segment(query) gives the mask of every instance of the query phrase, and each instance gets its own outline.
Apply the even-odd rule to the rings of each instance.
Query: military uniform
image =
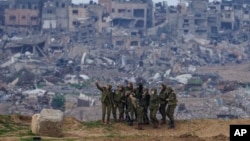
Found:
[[[150,96],[148,92],[148,89],[143,89],[142,102],[141,100],[143,107],[143,123],[145,124],[149,124],[148,111],[149,104]]]
[[[111,106],[112,101],[111,99],[112,91],[108,88],[102,87],[101,88],[97,82],[96,84],[97,88],[102,92],[101,100],[102,106],[102,122],[108,124],[109,124],[111,111],[112,105]],[[107,119],[105,122],[106,111],[107,113]]]
[[[154,128],[157,128],[159,123],[156,116],[159,106],[159,98],[157,94],[157,90],[156,89],[152,89],[150,92],[150,101],[149,105],[150,113],[150,117],[151,123],[152,123]]]
[[[116,115],[116,112],[118,108],[119,114],[119,121],[123,120],[124,119],[123,114],[124,116],[124,111],[125,97],[124,92],[122,86],[119,86],[117,90],[115,91],[114,96],[114,111],[113,111],[114,113],[112,114]]]
[[[161,84],[161,90],[159,94],[160,104],[159,111],[162,117],[162,124],[166,124],[166,107],[167,103],[166,98],[167,100],[168,94],[167,87],[163,84]]]
[[[176,94],[171,87],[170,89],[169,87],[169,95],[167,99],[168,102],[167,115],[170,121],[169,124],[169,128],[173,128],[175,127],[174,118],[174,112],[177,105],[177,101],[178,103]]]
[[[136,110],[137,114],[137,125],[136,129],[140,130],[144,129],[142,128],[143,118],[143,107],[139,101],[139,99],[136,99],[133,94],[130,94],[129,98],[131,101],[133,106]]]
[[[134,96],[141,106],[142,95],[143,93],[143,85],[140,83],[139,83],[134,91]],[[137,111],[138,111],[134,106],[135,116],[136,121],[137,119],[138,114]]]
[[[133,125],[134,116],[135,112],[134,112],[135,110],[131,100],[129,97],[130,94],[133,94],[134,96],[134,92],[133,87],[126,87],[125,91],[126,101],[126,110],[125,112],[126,116],[127,124],[131,126]],[[130,85],[132,84],[131,82]]]

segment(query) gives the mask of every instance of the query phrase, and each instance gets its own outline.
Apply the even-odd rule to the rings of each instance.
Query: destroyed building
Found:
[[[38,27],[40,25],[40,21],[39,12],[38,10],[28,9],[5,9],[5,25],[7,26],[24,27]]]
[[[94,24],[91,20],[87,19],[78,19],[76,20],[75,21],[75,31],[73,32],[74,36],[73,34],[73,39],[79,43],[88,44],[93,45],[95,42],[95,29]]]
[[[141,43],[141,36],[139,30],[133,29],[135,30],[124,29],[118,28],[120,29],[113,29],[112,32],[112,45],[113,43],[114,47],[125,48],[136,47],[140,47]]]
[[[129,0],[131,1],[123,0],[99,0],[99,3],[104,6],[106,7],[107,11],[110,15],[112,19],[112,25],[114,26],[126,28],[134,28],[146,30],[145,29],[148,27],[152,26],[152,1],[148,0]]]
[[[178,27],[177,26],[178,32],[178,36],[180,37],[183,35],[188,34],[192,34],[196,36],[196,37],[216,39],[220,36],[218,31],[227,31],[238,30],[240,26],[240,23],[243,23],[244,19],[244,13],[248,13],[242,11],[242,7],[243,5],[232,0],[222,0],[222,2],[215,1],[213,2],[209,2],[206,0],[195,0],[191,2],[190,2],[186,13],[185,14],[179,14]],[[182,12],[178,11],[178,6],[177,8],[177,11],[180,13]]]
[[[162,23],[166,20],[167,14],[167,4],[164,2],[161,3],[161,2],[157,3],[155,5],[155,10],[154,14],[153,25],[156,26]]]
[[[221,10],[219,9],[221,9],[220,4],[219,2],[212,2],[214,3],[209,3],[208,8],[207,14],[208,30],[208,37],[213,38],[218,38],[218,34],[220,29],[220,14],[219,14]]]
[[[80,6],[73,6],[73,5],[69,7],[69,29],[70,31],[74,31],[76,26],[78,26],[78,21],[85,20],[87,19],[89,15],[88,14],[88,9],[86,7]]]
[[[40,9],[42,6],[42,0],[10,0],[10,8],[19,9]]]
[[[0,26],[3,26],[5,22],[3,21],[5,21],[5,17],[4,16],[5,9],[8,9],[9,7],[10,2],[7,0],[1,0],[0,3]]]
[[[49,29],[54,29],[67,30],[68,28],[68,18],[69,20],[68,12],[68,8],[71,4],[71,0],[52,0],[44,3],[44,5],[42,9],[42,29],[48,30]]]
[[[221,28],[224,30],[231,30],[235,29],[235,13],[233,5],[233,0],[231,1],[223,0],[221,4]]]
[[[206,13],[207,5],[208,3],[204,1],[192,1],[189,7],[190,11],[189,9],[188,12],[181,17],[181,20],[179,20],[178,27],[179,30],[178,35],[192,34],[203,38],[207,38],[207,18]]]
[[[241,22],[242,26],[240,27],[242,27],[246,30],[249,30],[250,28],[250,6],[248,5],[246,5],[243,10],[242,24]]]

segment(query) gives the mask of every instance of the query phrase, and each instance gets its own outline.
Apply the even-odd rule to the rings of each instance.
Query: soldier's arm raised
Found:
[[[98,82],[95,83],[97,87],[100,91],[103,91],[103,89],[99,84]]]

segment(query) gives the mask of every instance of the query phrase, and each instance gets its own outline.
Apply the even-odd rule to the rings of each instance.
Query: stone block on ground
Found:
[[[35,114],[32,116],[32,120],[31,127],[32,133],[37,134],[38,134],[39,126],[39,120],[40,114]]]
[[[40,114],[33,115],[32,120],[32,127],[31,125],[32,131],[33,133],[38,134],[41,136],[58,137],[62,137],[63,135],[62,131],[63,127],[63,116],[64,116],[62,111],[58,110],[50,109],[43,109]]]

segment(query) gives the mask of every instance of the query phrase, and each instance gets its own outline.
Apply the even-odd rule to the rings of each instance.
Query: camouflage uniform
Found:
[[[126,101],[126,110],[125,112],[126,116],[127,124],[131,126],[133,125],[134,115],[135,112],[134,107],[130,98],[129,97],[130,94],[133,94],[134,96],[134,92],[132,83],[129,83],[130,86],[126,87],[125,91]]]
[[[138,85],[137,83],[137,86],[135,90],[134,89],[135,93],[134,91],[134,96],[141,106],[142,95],[143,93],[143,86],[140,82]],[[138,112],[137,114],[137,110],[134,106],[135,116],[135,117],[137,121]]]
[[[115,91],[114,96],[114,111],[113,111],[114,113],[112,114],[116,115],[116,112],[118,108],[119,114],[119,121],[123,120],[124,119],[123,114],[124,116],[124,111],[125,97],[124,93],[123,88],[122,86],[118,86],[118,89]]]
[[[131,94],[130,93],[129,98],[131,101],[133,106],[136,110],[138,114],[137,121],[137,125],[136,129],[141,130],[142,130],[143,116],[142,111],[143,113],[143,108],[141,104],[140,106],[140,103],[138,99],[137,100],[133,94]]]
[[[174,118],[174,112],[177,105],[177,98],[176,94],[172,88],[169,88],[169,94],[167,99],[168,103],[167,112],[166,112],[168,117],[170,121],[169,124],[169,128],[173,128],[175,127]]]
[[[97,88],[102,92],[101,100],[102,104],[102,119],[103,123],[109,124],[111,111],[111,106],[112,108],[111,102],[112,104],[111,96],[112,94],[111,87],[109,84],[106,88],[104,87],[100,87],[98,83],[96,83]],[[106,111],[107,113],[107,119],[105,122]]]
[[[159,94],[160,104],[159,111],[162,117],[162,124],[166,124],[166,107],[167,103],[166,98],[167,100],[168,94],[167,87],[163,84],[161,84],[161,90]]]
[[[157,94],[157,89],[151,89],[150,94],[150,101],[149,105],[150,113],[150,117],[151,123],[152,123],[154,128],[157,128],[159,123],[156,117],[157,112],[159,107],[159,98]]]

